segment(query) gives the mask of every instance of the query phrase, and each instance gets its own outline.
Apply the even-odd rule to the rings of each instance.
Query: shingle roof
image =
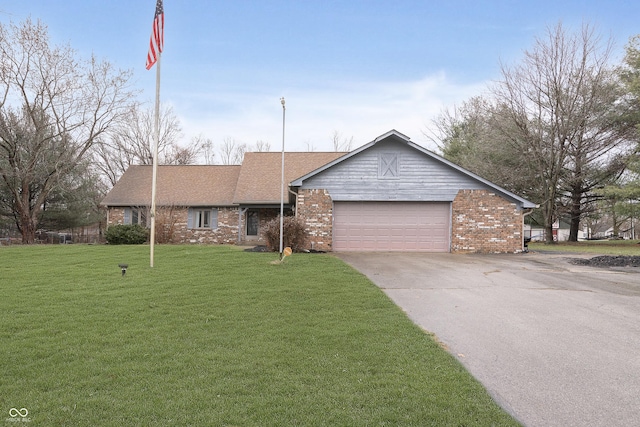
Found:
[[[276,204],[280,202],[281,165],[282,153],[272,152],[250,152],[245,154],[233,201],[237,204]],[[323,166],[347,153],[341,152],[287,152],[285,156],[285,200],[288,200],[287,187],[290,182]]]
[[[157,195],[156,202],[158,206],[226,206],[233,205],[233,198],[241,166],[237,165],[228,166],[216,165],[159,165],[156,186]],[[102,205],[109,206],[150,206],[151,199],[152,166],[144,165],[135,165],[129,167],[114,187],[102,201]]]
[[[282,153],[272,152],[250,152],[245,154],[243,164],[230,166],[214,165],[158,165],[157,190],[156,204],[160,206],[228,206],[236,204],[276,204],[280,202],[281,162]],[[152,166],[146,165],[131,165],[101,203],[105,206],[150,206],[151,199]],[[346,154],[341,152],[285,152],[285,187],[290,182]]]

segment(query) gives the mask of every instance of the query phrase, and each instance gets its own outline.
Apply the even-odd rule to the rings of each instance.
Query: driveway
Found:
[[[623,426],[640,425],[640,268],[603,269],[569,264],[568,259],[593,256],[561,254],[468,255],[400,253],[338,253],[340,258],[370,278],[418,325],[430,332],[481,382],[500,405],[526,426]]]

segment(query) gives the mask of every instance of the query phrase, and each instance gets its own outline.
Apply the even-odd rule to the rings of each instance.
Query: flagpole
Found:
[[[286,112],[285,103],[285,99],[283,96],[280,100],[282,105],[283,110],[282,123],[282,149],[281,172],[281,192],[280,215],[280,234],[279,247],[280,259],[283,260],[283,223],[284,201],[284,170],[285,154],[284,150],[285,144],[285,110]]]
[[[151,205],[150,246],[150,267],[154,268],[155,227],[156,211],[156,186],[157,178],[158,156],[159,137],[160,131],[159,121],[160,99],[160,87],[161,53],[160,51],[157,56],[156,71],[156,88],[154,130],[154,144],[153,161]]]

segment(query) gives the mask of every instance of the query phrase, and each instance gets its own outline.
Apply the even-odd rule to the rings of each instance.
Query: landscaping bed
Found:
[[[584,265],[596,267],[640,267],[640,256],[631,256],[619,255],[617,256],[607,255],[598,256],[588,259],[572,259],[571,263],[575,265]]]

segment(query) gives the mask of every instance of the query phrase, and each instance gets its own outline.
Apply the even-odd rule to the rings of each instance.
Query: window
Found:
[[[144,226],[144,219],[142,210],[138,209],[132,209],[132,224],[139,224]]]
[[[210,226],[210,210],[198,210],[196,211],[195,212],[195,217],[196,219],[195,224],[195,228],[209,228]]]
[[[189,229],[216,229],[218,226],[217,222],[218,216],[218,210],[215,208],[190,208],[188,211],[188,225],[187,223]]]
[[[397,153],[381,153],[379,157],[379,162],[378,179],[394,179],[398,178],[399,174],[399,164],[398,157]]]
[[[146,216],[147,218],[147,208],[142,208],[133,207],[129,208],[124,208],[124,224],[138,224],[144,227],[148,226],[147,225]]]

